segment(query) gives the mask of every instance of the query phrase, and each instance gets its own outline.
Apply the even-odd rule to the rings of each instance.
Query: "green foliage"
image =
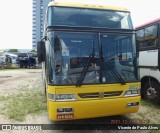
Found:
[[[43,92],[37,91],[25,91],[25,92],[14,95],[8,96],[4,98],[5,97],[1,97],[0,99],[2,100],[6,99],[5,103],[4,105],[6,106],[1,106],[0,111],[0,113],[5,115],[9,117],[10,118],[20,121],[22,121],[24,120],[26,115],[28,114],[41,113],[47,110],[46,100],[42,93]]]
[[[18,52],[18,49],[9,49],[8,52],[16,52],[14,53]]]
[[[2,101],[6,99],[6,97],[4,96],[0,96],[0,101]]]
[[[150,132],[148,133],[160,133],[160,131],[156,130],[150,130]]]
[[[160,107],[159,106],[152,103],[143,99],[141,99],[141,105],[146,106],[148,106],[153,109],[160,109]]]
[[[38,51],[34,50],[29,51],[35,53]]]

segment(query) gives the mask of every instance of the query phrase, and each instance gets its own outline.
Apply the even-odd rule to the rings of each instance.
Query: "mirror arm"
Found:
[[[43,41],[43,40],[46,41],[48,39],[46,35],[40,40]]]

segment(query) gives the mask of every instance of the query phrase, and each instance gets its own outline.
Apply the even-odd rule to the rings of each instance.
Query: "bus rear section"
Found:
[[[55,2],[54,1],[49,3],[47,19],[45,26],[45,36],[43,40],[38,43],[38,58],[40,62],[43,62],[43,78],[45,85],[47,98],[49,118],[54,121],[67,120],[90,118],[108,116],[137,112],[139,108],[140,96],[140,87],[139,74],[137,66],[137,56],[135,44],[135,34],[129,12],[124,8],[115,8],[106,6],[92,5]]]
[[[137,27],[136,30],[136,35],[137,45],[139,52],[139,61],[140,75],[142,87],[142,97],[156,104],[160,104],[160,33],[159,35],[160,27],[160,18],[151,21]]]

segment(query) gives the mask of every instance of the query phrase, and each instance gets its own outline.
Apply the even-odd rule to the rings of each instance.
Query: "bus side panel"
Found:
[[[158,66],[158,48],[157,50],[153,50],[141,51],[139,53],[139,66]]]
[[[159,63],[159,57],[160,59],[159,54],[160,56],[159,51],[157,48],[156,50],[152,50],[142,51],[139,52],[139,58],[140,74],[140,78],[142,79],[144,77],[148,76],[156,78],[160,83],[160,78]]]
[[[158,67],[159,67],[159,71],[160,71],[160,49],[158,50]],[[159,44],[160,45],[160,44]],[[159,46],[160,47],[160,46]]]

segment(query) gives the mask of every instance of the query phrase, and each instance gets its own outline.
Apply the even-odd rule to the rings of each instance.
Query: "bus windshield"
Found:
[[[88,84],[109,83],[119,83],[121,82],[113,72],[113,69],[117,69],[116,70],[124,81],[124,82],[137,81],[136,64],[136,57],[135,48],[133,47],[135,35],[133,34],[122,34],[104,33],[100,34],[94,33],[89,33],[55,32],[53,37],[50,38],[52,43],[51,47],[52,47],[51,53],[50,64],[50,79],[53,84],[62,85],[75,85],[82,73],[87,63],[91,57],[94,52],[94,59],[90,63],[85,76],[84,80],[82,84]],[[110,63],[105,63],[102,58],[106,59]],[[98,42],[100,38],[101,43]]]
[[[69,26],[88,27],[102,28],[119,29],[133,29],[133,26],[131,21],[130,14],[129,12],[120,11],[112,10],[107,10],[89,9],[79,8],[61,7],[49,7],[48,12],[48,26],[57,26],[55,25],[62,26]]]

